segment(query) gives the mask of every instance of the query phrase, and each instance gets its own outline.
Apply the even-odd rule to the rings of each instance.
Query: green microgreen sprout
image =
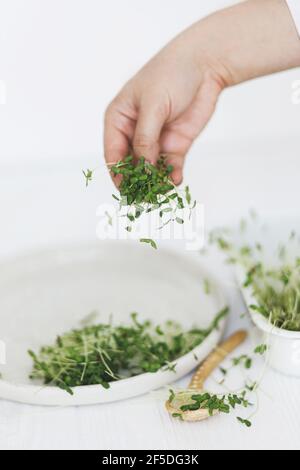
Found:
[[[86,186],[87,187],[92,180],[93,178],[93,170],[88,169],[86,170],[82,170],[82,172],[85,178]]]
[[[242,424],[249,428],[253,425],[252,424],[251,421],[250,421],[246,419],[242,419],[241,417],[237,417],[237,420]]]
[[[175,394],[173,390],[171,389],[168,391],[170,392],[169,401],[171,403],[175,397]]]
[[[173,363],[167,362],[165,366],[164,366],[162,370],[164,371],[168,371],[176,373],[176,368],[177,364],[175,363]]]
[[[245,385],[245,387],[249,392],[253,392],[254,391],[258,388],[258,383],[256,382],[251,383],[249,385],[249,383]]]
[[[254,353],[259,355],[263,355],[267,352],[268,348],[269,347],[265,344],[260,344],[262,345],[259,345],[255,348]]]
[[[105,215],[107,219],[108,225],[112,226],[113,225],[113,221],[112,217],[107,210],[106,212],[105,210]]]
[[[203,283],[204,291],[206,295],[210,295],[212,290],[211,282],[207,279],[204,279]]]
[[[151,239],[142,238],[141,240],[140,238],[140,241],[141,243],[150,244],[151,247],[155,249],[157,249],[157,245],[155,241]]]
[[[233,366],[237,366],[240,365],[244,366],[245,369],[249,370],[252,366],[252,358],[245,354],[238,357],[232,359],[232,362]]]
[[[183,421],[182,414],[183,413],[173,413],[172,416],[173,418],[177,418]]]

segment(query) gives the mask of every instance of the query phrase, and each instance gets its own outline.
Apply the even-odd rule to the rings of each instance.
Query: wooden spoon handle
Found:
[[[216,367],[224,360],[229,353],[230,353],[237,347],[246,339],[247,335],[246,331],[241,330],[234,334],[224,342],[217,347],[206,359],[200,366],[197,370],[193,376],[188,389],[202,390],[205,381]]]

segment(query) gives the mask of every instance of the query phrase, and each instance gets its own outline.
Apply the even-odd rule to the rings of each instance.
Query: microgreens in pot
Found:
[[[292,232],[286,243],[280,244],[276,252],[271,261],[267,261],[266,248],[262,243],[258,242],[243,244],[237,243],[235,232],[227,229],[219,229],[212,232],[210,236],[210,242],[219,248],[218,249],[225,253],[228,262],[241,266],[246,273],[243,287],[251,289],[256,303],[248,307],[267,318],[273,326],[291,331],[300,331],[300,257],[292,254],[299,251],[299,241],[295,232]],[[241,226],[244,233],[247,226],[245,222]]]

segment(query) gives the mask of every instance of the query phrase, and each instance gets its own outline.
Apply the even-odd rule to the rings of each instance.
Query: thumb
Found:
[[[160,150],[160,138],[162,129],[168,116],[168,108],[155,97],[143,101],[140,106],[133,142],[133,147],[136,157],[144,157],[153,164],[155,164],[159,156]]]

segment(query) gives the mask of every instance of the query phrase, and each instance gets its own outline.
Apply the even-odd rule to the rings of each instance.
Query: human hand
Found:
[[[185,157],[193,142],[205,126],[213,113],[219,94],[225,86],[225,82],[216,64],[210,64],[208,59],[198,64],[192,53],[193,43],[189,44],[190,37],[182,36],[168,46],[146,65],[121,91],[108,108],[105,121],[105,155],[108,164],[115,163],[133,150],[136,157],[143,156],[155,164],[159,155],[163,154],[168,156],[168,162],[175,167],[171,177],[176,185],[182,181],[182,170]]]
[[[239,5],[220,11],[197,23],[177,37],[146,65],[134,78],[129,81],[108,107],[105,117],[105,134],[104,138],[105,156],[108,165],[115,163],[133,150],[135,157],[144,156],[154,164],[161,153],[168,156],[168,162],[174,166],[172,177],[175,184],[181,183],[185,156],[193,142],[203,129],[214,112],[218,97],[224,88],[250,79],[300,65],[300,43],[294,24],[284,0],[249,0]]]

